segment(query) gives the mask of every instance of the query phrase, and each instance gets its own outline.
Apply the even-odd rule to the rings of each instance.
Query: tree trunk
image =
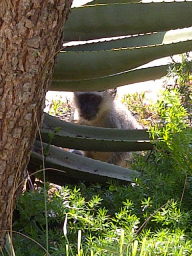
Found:
[[[1,68],[0,81],[0,243],[3,245],[6,232],[11,229],[13,205],[15,200],[15,196],[23,183],[25,170],[29,159],[29,154],[38,128],[41,122],[42,110],[43,112],[45,95],[51,78],[54,62],[54,58],[61,47],[62,37],[62,29],[68,15],[72,0],[1,0],[0,5],[0,64]]]

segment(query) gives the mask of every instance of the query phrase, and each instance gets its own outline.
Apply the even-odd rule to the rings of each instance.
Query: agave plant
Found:
[[[66,44],[62,50],[58,55],[56,62],[52,84],[50,86],[50,90],[67,91],[95,91],[108,89],[133,83],[156,79],[166,75],[169,65],[151,66],[143,68],[143,65],[159,58],[182,53],[187,52],[192,50],[192,3],[184,1],[180,2],[176,2],[140,3],[139,1],[123,0],[95,0],[88,4],[77,8],[73,8],[65,27],[64,38],[66,42],[76,41],[76,43]],[[136,130],[134,131],[114,129],[96,128],[94,127],[83,127],[75,124],[71,124],[50,116],[46,115],[44,121],[42,131],[42,137],[45,147],[49,147],[49,153],[46,159],[46,166],[64,171],[64,177],[68,176],[73,178],[77,177],[87,180],[105,181],[106,177],[115,178],[120,180],[131,181],[138,176],[138,172],[72,154],[64,151],[58,147],[86,150],[109,151],[136,151],[152,149],[149,136],[146,130]],[[36,151],[32,153],[31,164],[39,163],[43,157]],[[37,140],[36,147],[39,145]]]

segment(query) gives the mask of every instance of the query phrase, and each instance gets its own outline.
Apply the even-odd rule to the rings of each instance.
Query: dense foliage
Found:
[[[151,126],[150,131],[155,147],[153,151],[146,154],[135,155],[134,168],[142,172],[142,176],[131,184],[121,184],[109,182],[105,185],[87,185],[83,183],[75,185],[67,185],[62,188],[47,184],[47,211],[43,210],[45,198],[44,188],[40,186],[37,190],[23,193],[18,202],[17,210],[19,214],[14,223],[13,229],[21,234],[14,233],[14,246],[16,254],[22,256],[43,255],[43,250],[40,245],[45,247],[46,235],[46,214],[49,225],[48,234],[50,255],[99,255],[103,256],[114,255],[138,256],[145,255],[192,255],[191,205],[192,187],[191,169],[192,163],[191,150],[192,132],[189,125],[188,113],[183,101],[185,95],[181,93],[180,87],[166,89],[155,105],[148,108],[154,109],[154,114],[155,125]]]

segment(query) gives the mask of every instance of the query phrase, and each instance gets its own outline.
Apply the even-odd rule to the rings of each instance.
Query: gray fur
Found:
[[[74,93],[74,102],[76,114],[76,119],[78,124],[100,127],[112,128],[127,129],[142,129],[142,127],[137,121],[130,111],[125,108],[121,103],[114,100],[112,95],[107,90],[102,92],[91,92],[88,94],[102,95],[102,101],[100,104],[99,110],[93,120],[86,120],[80,116],[80,110],[78,107],[78,95],[84,92]],[[110,153],[106,152],[99,153],[101,152],[85,152],[85,155],[92,158],[108,162],[114,164],[120,165],[124,165],[125,159],[130,158],[130,154],[126,152],[112,152]]]

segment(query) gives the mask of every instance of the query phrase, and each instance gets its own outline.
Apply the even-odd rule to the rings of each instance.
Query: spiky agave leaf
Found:
[[[57,184],[62,184],[66,182],[67,178],[75,179],[80,181],[81,180],[92,182],[106,182],[110,178],[128,182],[133,182],[135,178],[139,177],[140,173],[136,171],[130,169],[124,168],[114,165],[95,160],[82,156],[72,153],[66,151],[57,147],[36,141],[34,146],[35,150],[34,149],[31,155],[31,166],[38,169],[42,164],[43,160],[46,168],[48,167],[47,173],[48,177],[52,177],[52,180],[48,180],[53,182],[53,179],[57,180]],[[46,152],[48,147],[48,152],[45,158],[40,154],[42,145]]]
[[[65,26],[64,37],[66,41],[72,41],[87,40],[99,38],[110,37],[143,33],[163,31],[180,28],[188,27],[192,25],[191,19],[192,13],[192,2],[181,1],[183,2],[142,3],[130,3],[106,4],[85,6],[73,9],[69,18]]]
[[[57,62],[55,67],[53,81],[69,80],[75,80],[90,79],[108,76],[111,75],[130,70],[145,64],[151,61],[159,58],[181,53],[186,52],[192,50],[192,39],[190,40],[168,44],[162,44],[150,46],[127,48],[115,49],[103,51],[97,51],[69,52],[62,52],[58,55]]]
[[[128,130],[109,128],[105,128],[86,126],[79,125],[59,120],[58,118],[45,114],[44,121],[43,129],[41,131],[41,137],[43,141],[58,146],[65,148],[73,148],[83,150],[92,150],[104,152],[121,152],[149,150],[153,148],[150,142],[149,135],[147,130]]]

